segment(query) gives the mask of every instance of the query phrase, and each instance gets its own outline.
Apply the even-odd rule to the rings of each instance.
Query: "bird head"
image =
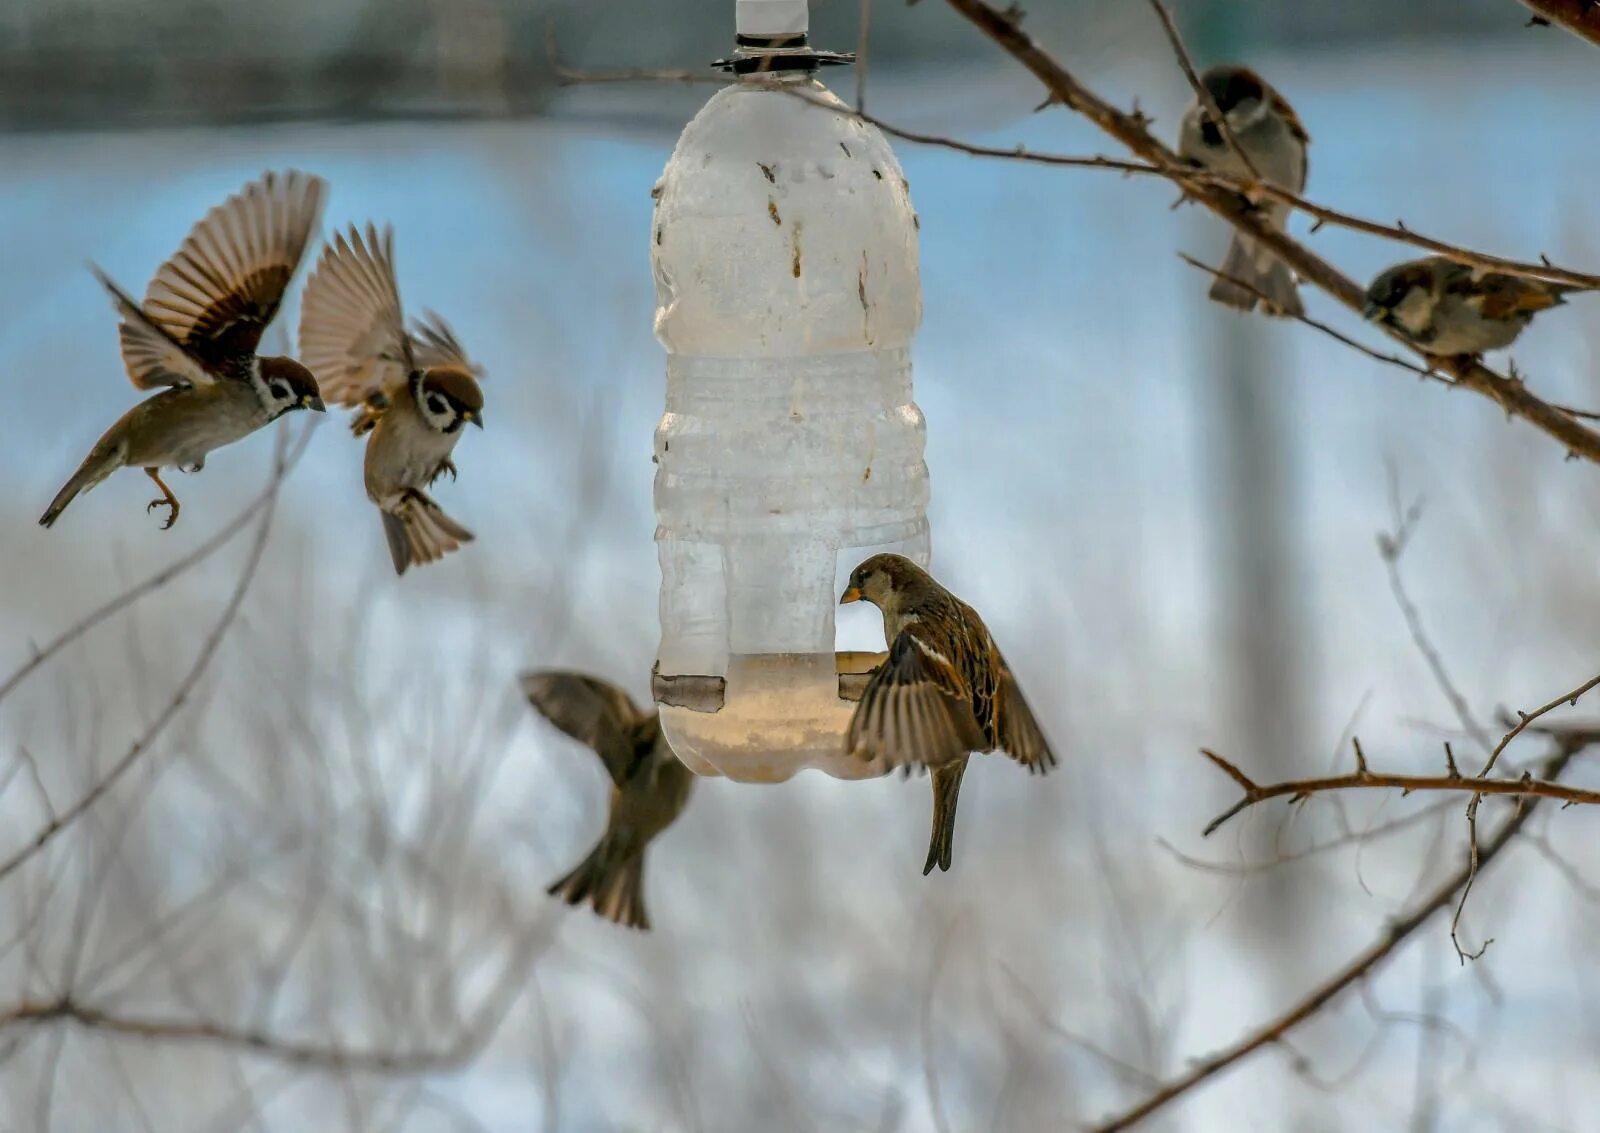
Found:
[[[1394,266],[1379,274],[1367,289],[1363,314],[1368,320],[1393,327],[1411,334],[1423,332],[1432,313],[1436,274],[1433,262],[1425,259]]]
[[[414,395],[418,410],[431,428],[441,433],[455,433],[465,421],[481,427],[484,400],[480,386],[470,373],[463,369],[451,366],[436,366],[420,373],[413,381]]]
[[[325,409],[317,381],[310,370],[299,362],[289,357],[273,356],[258,359],[257,392],[270,420],[297,409],[308,409],[322,413]]]
[[[882,553],[873,556],[860,564],[851,573],[847,587],[839,601],[844,604],[865,600],[885,610],[924,588],[935,585],[930,575],[911,560],[898,554]]]

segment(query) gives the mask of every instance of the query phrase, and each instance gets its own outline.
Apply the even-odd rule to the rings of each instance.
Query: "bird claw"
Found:
[[[167,518],[160,530],[168,530],[174,525],[179,513],[179,505],[176,499],[162,497],[150,501],[147,505],[147,514],[158,506],[169,508],[169,513]]]
[[[445,459],[438,466],[429,484],[445,473],[449,474],[453,483],[457,480],[457,468],[450,459]]]

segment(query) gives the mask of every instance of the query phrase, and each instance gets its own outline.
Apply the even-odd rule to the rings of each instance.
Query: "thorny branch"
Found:
[[[1559,24],[1570,32],[1600,46],[1600,4],[1595,0],[1519,0],[1523,5],[1536,14],[1529,23]]]
[[[1264,784],[1256,783],[1234,764],[1207,748],[1200,753],[1227,774],[1243,792],[1241,799],[1209,823],[1203,833],[1207,837],[1233,817],[1252,806],[1274,798],[1286,797],[1294,804],[1321,793],[1355,789],[1396,789],[1405,794],[1421,791],[1467,792],[1476,797],[1491,795],[1546,798],[1569,804],[1600,805],[1600,791],[1539,779],[1528,773],[1516,779],[1487,779],[1462,774],[1447,751],[1447,772],[1435,776],[1374,772],[1368,767],[1358,741],[1355,746],[1357,770],[1344,775],[1319,777]]]
[[[1094,1133],[1117,1133],[1132,1127],[1259,1050],[1282,1042],[1290,1031],[1319,1012],[1330,1001],[1374,972],[1406,939],[1448,905],[1475,873],[1488,865],[1516,837],[1539,804],[1539,797],[1525,797],[1492,837],[1476,851],[1475,860],[1464,864],[1409,912],[1390,923],[1379,937],[1293,1007],[1223,1050],[1194,1064],[1189,1070],[1126,1111],[1094,1127]],[[1600,733],[1578,732],[1559,739],[1558,751],[1541,768],[1539,781],[1556,782],[1572,759],[1583,749],[1600,740]]]
[[[1086,117],[1164,175],[1180,180],[1181,159],[1147,131],[1145,117],[1124,112],[1102,100],[1045,52],[1021,29],[1019,16],[998,10],[985,0],[946,0],[952,6],[1042,81],[1055,100]],[[1509,415],[1520,418],[1562,443],[1568,452],[1600,464],[1600,433],[1580,423],[1574,416],[1532,394],[1518,378],[1503,376],[1470,356],[1432,356],[1398,332],[1385,328],[1397,341],[1423,355],[1430,367],[1445,372],[1458,384],[1492,400]],[[1266,222],[1261,212],[1233,193],[1217,187],[1216,179],[1189,176],[1186,187],[1190,196],[1288,264],[1302,278],[1316,285],[1358,315],[1365,307],[1364,289],[1326,261]],[[1246,185],[1243,191],[1276,197],[1270,185]]]
[[[18,849],[0,862],[0,880],[4,880],[87,812],[146,754],[159,736],[178,715],[203,676],[227,632],[235,620],[258,569],[270,535],[278,495],[288,466],[287,429],[278,433],[278,446],[257,532],[240,575],[216,623],[204,641],[192,665],[157,716],[124,753],[88,790],[69,806],[59,811]]]

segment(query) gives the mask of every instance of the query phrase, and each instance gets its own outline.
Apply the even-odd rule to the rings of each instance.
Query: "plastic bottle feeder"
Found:
[[[737,0],[738,51],[722,65],[736,75],[686,126],[657,186],[651,250],[657,297],[655,332],[668,353],[666,407],[655,434],[661,638],[652,686],[665,733],[678,757],[696,773],[760,782],[780,781],[809,766],[843,778],[870,777],[882,770],[844,753],[843,738],[866,677],[883,654],[835,652],[835,612],[843,577],[869,554],[891,549],[926,565],[929,553],[924,417],[913,399],[910,342],[921,316],[917,223],[902,172],[881,132],[858,119],[814,77],[819,66],[851,59],[808,48],[806,0]]]

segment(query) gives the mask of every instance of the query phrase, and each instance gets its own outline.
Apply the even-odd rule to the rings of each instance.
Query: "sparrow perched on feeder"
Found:
[[[406,330],[394,272],[392,226],[380,232],[369,222],[364,235],[353,226],[325,247],[305,290],[300,328],[301,355],[317,376],[327,400],[358,410],[351,424],[354,436],[370,435],[365,454],[365,486],[370,499],[378,506],[396,572],[437,560],[475,537],[447,515],[423,490],[443,473],[457,474],[451,456],[465,422],[482,427],[483,396],[477,380],[483,371],[470,361],[448,325],[432,312]]]
[[[1298,195],[1303,192],[1307,178],[1309,137],[1293,110],[1281,95],[1249,68],[1232,65],[1210,67],[1200,77],[1244,154],[1249,158],[1261,180]],[[1219,276],[1208,293],[1213,300],[1246,311],[1253,310],[1263,295],[1272,300],[1265,313],[1297,315],[1304,313],[1294,277],[1287,265],[1243,235],[1234,236],[1220,274],[1252,285],[1254,290]],[[1209,171],[1249,180],[1256,179],[1197,95],[1183,116],[1177,147],[1181,156]],[[1281,202],[1268,200],[1257,203],[1269,225],[1281,231],[1285,228],[1291,209]]]
[[[1564,303],[1565,294],[1588,289],[1490,271],[1481,272],[1442,256],[1431,256],[1393,266],[1378,275],[1367,290],[1366,318],[1399,330],[1427,352],[1438,355],[1475,355],[1509,346],[1529,324],[1536,313]]]
[[[163,467],[198,472],[211,452],[245,437],[286,412],[301,408],[324,410],[313,373],[292,358],[256,355],[264,331],[274,318],[319,217],[327,187],[323,179],[293,170],[283,173],[268,172],[212,210],[192,229],[174,256],[158,269],[141,306],[92,264],[91,269],[112,296],[119,315],[121,357],[136,389],[167,388],[132,408],[107,430],[38,521],[49,528],[74,498],[122,467],[141,467],[163,493],[146,508],[167,507],[166,530],[177,521],[181,504],[159,475]]]
[[[575,869],[553,883],[546,892],[575,906],[589,901],[597,914],[623,925],[648,931],[650,924],[643,898],[644,858],[650,841],[675,821],[686,805],[694,785],[694,775],[675,757],[662,733],[657,711],[640,711],[623,691],[606,682],[573,672],[544,671],[525,674],[520,681],[528,701],[558,729],[590,747],[601,759],[614,782],[606,830],[595,847]]]
[[[911,560],[896,554],[878,554],[861,563],[852,573],[840,603],[868,600],[881,610],[889,654],[868,682],[846,733],[846,751],[868,760],[882,760],[890,767],[926,766],[932,770],[934,803],[933,829],[923,873],[950,867],[956,806],[969,753],[1002,750],[1031,771],[1045,772],[1057,762],[1009,668],[978,613],[949,592]]]

